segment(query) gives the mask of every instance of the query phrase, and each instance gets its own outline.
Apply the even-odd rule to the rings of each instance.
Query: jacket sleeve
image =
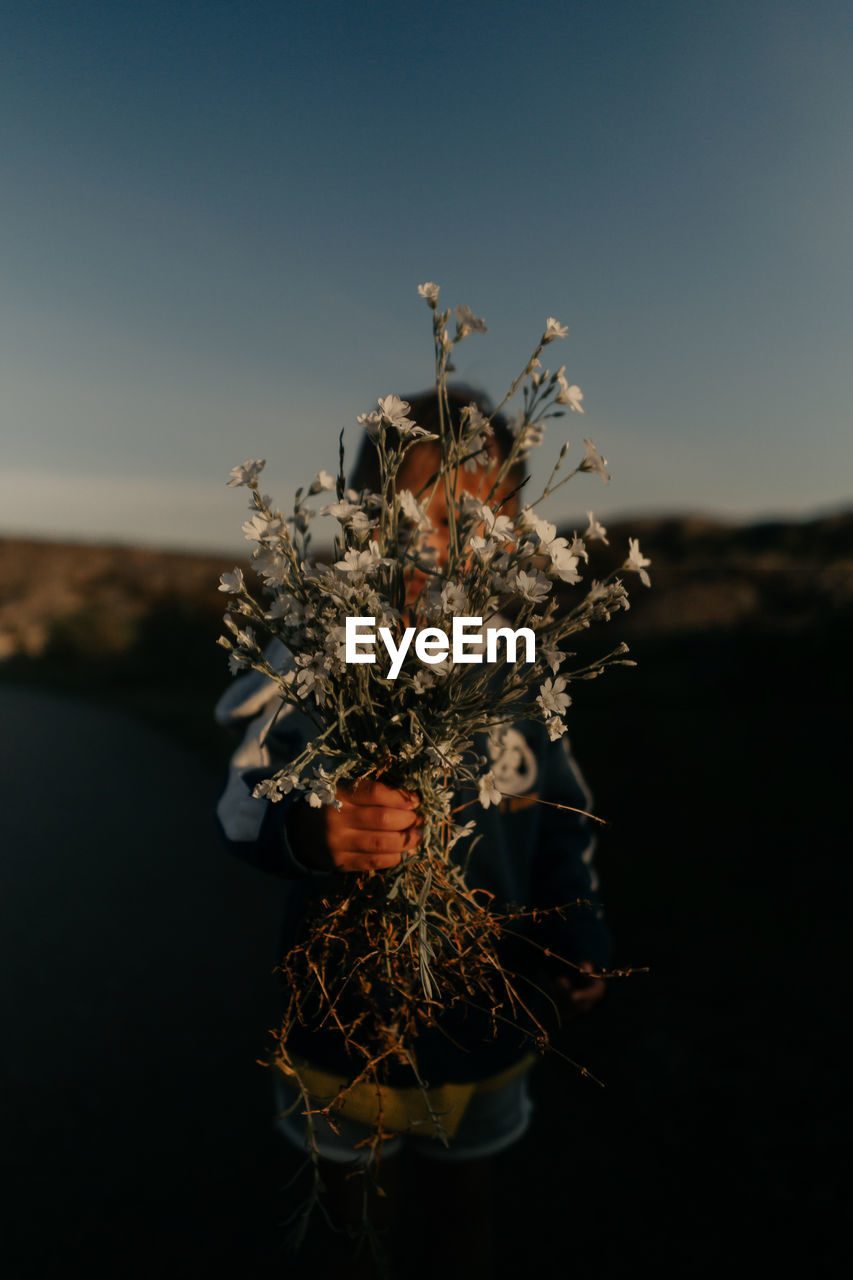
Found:
[[[551,916],[545,930],[549,946],[559,955],[575,963],[590,961],[601,968],[608,964],[611,951],[611,934],[606,924],[598,892],[598,880],[593,861],[597,841],[592,821],[577,810],[592,812],[592,796],[573,756],[567,737],[547,745],[544,761],[540,829],[532,867],[533,905],[559,906],[571,904],[561,917]]]
[[[275,683],[260,674],[253,672],[237,678],[217,704],[215,714],[216,722],[242,732],[242,740],[232,756],[225,784],[216,808],[217,821],[226,848],[236,856],[263,871],[286,879],[327,880],[332,873],[308,868],[296,857],[288,839],[287,822],[295,803],[302,803],[294,792],[275,802],[253,796],[254,787],[298,755],[309,739],[312,723],[292,708],[283,707]]]

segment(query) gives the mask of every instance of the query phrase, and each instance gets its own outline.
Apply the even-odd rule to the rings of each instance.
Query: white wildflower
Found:
[[[266,465],[265,460],[247,460],[243,465],[232,468],[229,474],[231,478],[227,482],[228,487],[236,487],[247,485],[253,488],[257,488],[257,479],[260,473]]]
[[[487,539],[476,534],[469,539],[468,546],[481,560],[485,560],[500,551],[500,544],[492,539]]]
[[[545,330],[541,340],[542,344],[548,344],[556,338],[565,338],[568,334],[568,327],[561,325],[554,317],[548,317]]]
[[[258,546],[252,554],[253,567],[264,579],[267,585],[282,587],[289,584],[292,566],[286,556],[278,549],[268,546]]]
[[[418,295],[425,299],[432,308],[436,306],[439,293],[439,285],[433,282],[426,282],[418,286]]]
[[[322,508],[320,514],[323,516],[332,515],[343,524],[347,522],[355,513],[361,510],[360,505],[356,502],[352,502],[343,500]]]
[[[570,547],[565,538],[556,538],[556,525],[537,516],[530,508],[526,506],[521,513],[520,519],[524,528],[532,529],[539,541],[541,551],[549,556],[552,569],[563,581],[574,583],[580,580],[576,571],[579,555],[587,555],[582,542],[575,537]]]
[[[256,785],[252,793],[254,798],[263,798],[275,803],[281,799],[283,794],[287,794],[298,785],[298,780],[289,774],[281,774],[263,780]]]
[[[520,521],[524,527],[532,529],[541,543],[548,544],[556,537],[556,526],[536,515],[530,507],[525,507],[520,514]]]
[[[326,669],[334,664],[331,656],[316,654],[313,659],[309,659],[310,665],[304,665],[296,676],[296,692],[299,697],[305,698],[311,693],[318,706],[324,707],[329,686],[325,675]],[[307,655],[300,654],[297,658],[298,663],[305,660]]]
[[[486,468],[490,460],[490,456],[487,450],[484,449],[477,453],[469,455],[463,462],[463,470],[467,473],[473,474],[482,468]]]
[[[257,799],[268,799],[276,803],[281,797],[281,793],[279,792],[276,779],[273,777],[264,779],[255,786],[252,793],[253,797]]]
[[[244,589],[245,584],[242,570],[238,566],[230,573],[226,572],[221,575],[220,580],[219,590],[228,593],[237,593]]]
[[[311,484],[308,491],[309,495],[314,495],[321,492],[335,489],[336,482],[334,477],[322,468],[317,474]]]
[[[333,804],[338,810],[342,807],[341,802],[336,799],[335,786],[331,778],[322,766],[317,766],[315,777],[310,780],[305,787],[307,803],[312,807],[319,808],[325,805]]]
[[[382,423],[382,417],[378,411],[372,410],[370,412],[358,415],[356,420],[365,430],[370,439],[376,443],[381,433]]]
[[[606,484],[612,478],[606,470],[607,460],[599,454],[592,440],[585,438],[583,442],[586,448],[586,456],[579,466],[579,470],[586,472],[594,472],[600,475]]]
[[[541,421],[534,421],[521,426],[520,431],[523,437],[522,446],[519,452],[519,458],[526,459],[532,449],[540,447],[543,442],[546,428],[545,423]]]
[[[380,411],[383,418],[388,425],[395,428],[405,434],[406,430],[416,424],[406,416],[410,409],[410,404],[394,394],[384,398],[380,398],[378,402]]]
[[[290,774],[281,774],[278,779],[278,785],[279,789],[283,794],[287,794],[300,786],[300,781],[298,775]]]
[[[421,694],[427,689],[431,688],[435,683],[435,678],[431,669],[423,667],[416,674],[412,683],[412,686],[416,693]]]
[[[478,779],[478,783],[479,801],[483,808],[487,808],[491,805],[499,805],[502,799],[500,791],[497,788],[494,772],[490,771]]]
[[[556,398],[557,403],[568,405],[571,411],[585,413],[580,403],[584,398],[580,388],[575,384],[569,385],[565,377],[565,365],[558,371],[557,378],[560,386],[560,390]]]
[[[552,681],[549,677],[540,687],[540,693],[536,700],[547,715],[562,716],[571,703],[571,697],[562,691],[566,688],[567,682],[564,677],[558,676]]]
[[[476,829],[476,822],[472,820],[456,828],[448,841],[447,846],[448,851],[454,847],[459,840],[466,838],[473,834]]]
[[[618,579],[610,584],[593,581],[584,604],[591,607],[593,617],[597,619],[609,620],[611,611],[620,609],[629,610],[630,605],[624,585]]]
[[[595,519],[591,510],[587,512],[589,524],[583,536],[589,540],[601,540],[605,545],[610,545],[606,536],[607,529]]]
[[[556,675],[566,656],[560,648],[555,646],[543,646],[540,651],[541,655],[548,664],[552,672]]]
[[[307,666],[298,671],[296,678],[296,690],[299,696],[305,698],[313,689],[317,679],[317,672],[312,666]]]
[[[286,518],[289,522],[293,523],[295,530],[304,533],[308,528],[309,521],[315,516],[316,512],[315,508],[308,508],[300,502],[295,505],[293,515]]]
[[[519,571],[512,582],[512,586],[524,599],[536,604],[544,599],[551,589],[551,583],[541,574],[534,570],[530,575],[524,571]]]
[[[448,738],[438,742],[437,748],[431,745],[426,748],[426,756],[434,763],[442,767],[451,768],[461,763],[462,757]],[[433,671],[437,670],[434,666]]]
[[[443,587],[441,594],[441,600],[444,611],[451,614],[466,615],[469,603],[467,593],[461,585],[450,582]]]
[[[565,723],[557,717],[552,717],[546,721],[546,726],[549,736],[550,741],[555,741],[562,737],[567,732]]]
[[[587,600],[592,603],[597,603],[605,600],[609,600],[611,596],[611,587],[607,584],[594,579],[587,594]]]
[[[645,568],[651,565],[651,560],[643,557],[640,551],[638,539],[629,538],[629,556],[622,567],[627,570],[637,572],[642,583],[648,587],[651,585],[649,576]]]
[[[250,541],[260,542],[280,536],[285,529],[285,525],[282,519],[277,517],[270,518],[257,511],[251,518],[242,524],[242,531],[246,539]]]
[[[394,563],[390,558],[380,556],[379,545],[373,541],[367,549],[360,551],[352,549],[348,550],[343,559],[336,562],[334,567],[344,573],[370,573],[381,565],[388,565]]]
[[[483,319],[476,317],[467,305],[461,304],[455,307],[455,314],[457,325],[457,341],[469,333],[474,332],[484,333],[488,331]]]
[[[547,550],[550,557],[552,570],[562,581],[573,584],[581,580],[577,571],[578,557],[574,552],[574,548],[569,546],[565,538],[556,538],[549,544]]]
[[[399,508],[404,517],[413,523],[420,524],[424,518],[424,512],[411,491],[407,489],[402,489],[397,492],[397,499]]]
[[[379,522],[376,520],[370,520],[364,512],[360,510],[352,515],[349,520],[349,527],[357,534],[362,535],[377,527]]]
[[[392,428],[404,439],[434,440],[438,437],[422,428],[406,416],[410,408],[410,404],[394,394],[378,400],[379,409],[366,414],[359,415],[357,420],[366,430],[372,440],[377,441],[382,433],[383,426]]]
[[[511,518],[506,515],[497,515],[486,508],[487,514],[483,519],[486,526],[486,531],[491,539],[505,542],[514,538],[515,534]]]
[[[496,540],[505,541],[513,539],[516,534],[510,517],[505,515],[498,515],[489,505],[478,500],[469,495],[465,495],[466,506],[476,513],[484,528],[484,532],[491,538]]]
[[[283,593],[276,596],[265,615],[271,622],[277,619],[286,619],[292,627],[302,621],[300,605],[290,596]]]
[[[464,437],[478,436],[482,434],[488,437],[494,434],[491,425],[475,402],[471,402],[461,410],[464,423]]]
[[[588,564],[589,558],[586,547],[582,538],[573,532],[572,542],[568,549],[571,554],[584,559]]]
[[[339,625],[331,628],[326,636],[325,645],[327,651],[336,661],[335,665],[339,668],[346,662],[346,626]]]

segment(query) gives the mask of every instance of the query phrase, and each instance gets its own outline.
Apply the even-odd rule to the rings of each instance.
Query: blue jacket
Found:
[[[596,842],[591,822],[584,816],[552,807],[555,803],[591,812],[592,799],[565,737],[551,743],[542,724],[519,720],[506,734],[500,754],[491,762],[499,790],[511,798],[487,809],[473,803],[466,812],[482,836],[470,856],[466,877],[469,886],[485,888],[495,895],[496,911],[507,905],[548,907],[580,902],[559,918],[554,914],[522,929],[538,944],[575,963],[588,960],[603,968],[610,957],[610,935],[603,918],[592,861]],[[217,703],[216,721],[243,731],[243,737],[232,758],[227,781],[216,809],[224,843],[237,857],[287,882],[281,943],[282,955],[293,942],[305,910],[316,895],[326,893],[342,873],[314,871],[299,862],[289,844],[286,823],[296,797],[294,792],[275,803],[251,796],[254,786],[297,755],[314,730],[309,719],[293,708],[282,710],[275,684],[255,672],[238,677]],[[470,1013],[449,1020],[445,1028],[457,1045],[440,1030],[423,1030],[416,1041],[419,1069],[434,1084],[475,1080],[496,1074],[529,1052],[529,1040],[509,1027],[501,1030],[497,1040],[486,1040],[486,1017]],[[507,941],[501,944],[501,959],[505,967],[523,976],[521,990],[540,1016],[547,1005],[529,983],[542,981],[541,951],[523,942]],[[287,1043],[320,1066],[346,1074],[351,1065],[333,1033],[309,1033],[299,1029]],[[389,1084],[413,1084],[408,1068],[394,1066]],[[565,966],[551,964],[551,972],[566,972]]]

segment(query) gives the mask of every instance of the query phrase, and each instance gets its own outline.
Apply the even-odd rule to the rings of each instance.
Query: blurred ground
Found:
[[[501,1162],[496,1208],[504,1276],[557,1266],[579,1277],[617,1277],[643,1264],[663,1275],[712,1276],[726,1266],[836,1274],[833,1226],[842,1219],[846,1092],[840,1041],[850,1003],[845,971],[850,872],[843,747],[851,686],[850,521],[834,530],[790,526],[735,531],[722,551],[721,535],[694,529],[690,553],[678,551],[684,528],[632,529],[658,565],[653,587],[594,644],[628,637],[639,667],[575,686],[571,738],[608,825],[598,859],[621,964],[650,965],[650,973],[614,983],[599,1010],[562,1032],[558,1045],[607,1083],[602,1091],[552,1056],[537,1068],[534,1128]],[[4,979],[5,1242],[14,1275],[46,1276],[70,1264],[96,1275],[292,1274],[281,1254],[282,1185],[296,1165],[270,1134],[266,1075],[256,1064],[276,1013],[272,979],[278,914],[278,884],[231,861],[219,849],[211,815],[227,744],[210,726],[210,705],[228,678],[214,640],[221,596],[193,611],[172,564],[165,576],[173,602],[139,614],[131,639],[87,654],[84,627],[48,625],[40,653],[13,652],[1,668]],[[698,590],[714,571],[720,601],[751,589],[763,607],[716,612],[652,621],[655,596]],[[111,616],[93,588],[86,607]],[[698,535],[711,539],[700,572]]]

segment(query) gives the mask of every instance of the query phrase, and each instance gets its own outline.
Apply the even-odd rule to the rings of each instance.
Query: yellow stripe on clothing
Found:
[[[495,1075],[480,1081],[461,1083],[450,1083],[427,1090],[429,1106],[420,1087],[394,1087],[362,1081],[352,1086],[343,1098],[333,1106],[333,1113],[371,1127],[377,1126],[381,1115],[383,1128],[392,1133],[411,1132],[436,1139],[439,1135],[430,1112],[434,1112],[448,1138],[453,1138],[470,1101],[475,1095],[499,1090],[527,1071],[537,1060],[537,1055],[529,1053],[523,1059]],[[345,1077],[316,1067],[302,1059],[293,1058],[295,1072],[288,1070],[280,1061],[275,1064],[291,1085],[295,1084],[296,1072],[309,1094],[312,1106],[319,1108],[327,1105],[349,1084]]]

